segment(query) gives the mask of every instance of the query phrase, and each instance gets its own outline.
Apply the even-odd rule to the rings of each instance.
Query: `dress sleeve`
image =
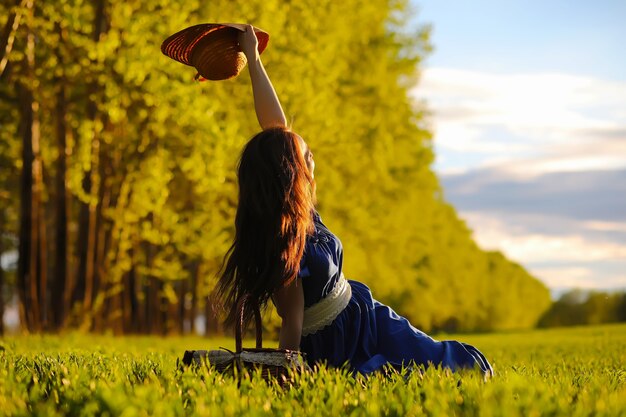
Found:
[[[309,277],[311,274],[308,267],[306,260],[306,252],[302,257],[300,263],[300,269],[298,275],[298,277],[302,278]]]

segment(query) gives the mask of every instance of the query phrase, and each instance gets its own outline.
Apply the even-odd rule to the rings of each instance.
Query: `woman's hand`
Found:
[[[269,78],[262,64],[258,50],[258,41],[254,29],[251,25],[247,25],[245,32],[239,33],[239,44],[241,49],[246,56],[248,61],[248,66],[252,85],[256,115],[262,129],[266,129],[274,127],[286,127],[286,119],[278,98]]]
[[[249,61],[254,61],[258,53],[258,40],[255,33],[254,29],[251,25],[247,25],[244,32],[239,33],[238,38],[239,45],[242,51],[246,56]]]

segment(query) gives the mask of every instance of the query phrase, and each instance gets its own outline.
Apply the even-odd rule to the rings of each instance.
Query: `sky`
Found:
[[[555,296],[570,288],[606,290],[626,289],[626,48],[626,1],[566,1],[562,0],[488,1],[412,0],[412,7],[416,12],[412,25],[431,24],[434,50],[424,63],[419,84],[412,93],[417,103],[429,109],[428,123],[434,134],[436,161],[434,167],[442,182],[445,198],[452,203],[473,231],[476,240],[483,249],[501,251],[546,283]]]

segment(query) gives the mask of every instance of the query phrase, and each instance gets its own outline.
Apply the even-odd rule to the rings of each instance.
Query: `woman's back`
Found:
[[[316,211],[314,214],[314,222],[315,230],[313,234],[307,237],[305,252],[300,263],[300,271],[299,276],[302,280],[304,292],[305,307],[309,307],[328,295],[332,290],[342,274],[343,254],[343,248],[340,241],[323,223],[321,218]]]

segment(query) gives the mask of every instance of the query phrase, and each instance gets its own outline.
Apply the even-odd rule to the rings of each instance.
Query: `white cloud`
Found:
[[[582,226],[589,230],[596,231],[621,232],[626,233],[626,224],[622,223],[615,222],[597,221],[589,221],[587,222],[583,222]]]
[[[460,216],[467,221],[469,226],[474,232],[474,238],[482,248],[490,250],[500,250],[513,260],[526,264],[542,262],[604,261],[619,260],[626,260],[626,244],[589,238],[579,234],[543,234],[526,230],[521,225],[511,224],[488,213],[476,212],[461,212]]]
[[[556,261],[579,261],[583,258],[587,261],[598,261],[626,259],[626,246],[611,242],[589,242],[583,236],[577,235],[547,236],[539,234],[520,236],[508,236],[501,240],[504,249],[512,258],[521,259],[525,262]],[[485,238],[493,238],[494,236],[487,236]]]
[[[551,288],[567,288],[606,289],[613,288],[622,289],[626,288],[626,243],[611,241],[590,237],[583,234],[564,233],[560,234],[543,234],[530,231],[517,221],[520,217],[507,221],[499,218],[492,213],[472,212],[463,212],[459,214],[465,220],[474,232],[474,238],[484,250],[500,250],[509,258],[527,266],[530,272]],[[582,222],[583,226],[591,230],[626,231],[626,223],[595,222]],[[623,268],[614,271],[603,267],[609,264],[618,265],[624,264]],[[550,217],[546,216],[543,221],[550,222]],[[557,218],[556,222],[562,221]]]
[[[555,288],[607,289],[616,288],[618,289],[626,287],[626,273],[599,277],[596,271],[591,268],[574,266],[575,267],[555,267],[531,268],[531,272],[550,287]]]
[[[583,267],[549,267],[545,268],[536,268],[532,271],[534,275],[552,288],[576,287],[577,288],[592,288],[596,287],[593,278],[593,272],[591,269]]]
[[[626,226],[615,213],[621,212],[625,202],[613,190],[622,190],[617,183],[594,185],[594,181],[618,181],[619,175],[609,175],[607,171],[626,168],[626,83],[558,73],[500,74],[442,68],[427,68],[413,95],[431,110],[430,124],[434,132],[437,161],[435,167],[440,174],[467,174],[448,177],[446,196],[455,202],[474,233],[475,239],[483,249],[500,250],[509,258],[521,263],[552,288],[626,288]],[[553,174],[565,172],[577,174]]]
[[[626,102],[626,82],[605,81],[600,79],[562,74],[493,74],[442,68],[426,68],[416,92],[416,96],[428,100],[435,112],[453,109],[466,110],[457,114],[456,120],[464,120],[479,124],[504,124],[520,129],[526,133],[528,130],[552,128],[559,130],[566,128],[573,130],[591,127],[610,128],[619,126],[619,114]],[[602,114],[598,116],[586,115],[584,109],[603,109]]]
[[[545,173],[586,171],[597,170],[610,170],[622,168],[626,166],[626,153],[621,154],[609,152],[601,148],[586,154],[541,157],[533,159],[525,159],[521,160],[516,163],[509,163],[499,158],[492,163],[486,164],[486,166],[497,167],[517,178],[533,178]]]
[[[447,152],[469,152],[483,154],[479,166],[503,166],[513,173],[530,176],[548,172],[593,169],[608,169],[626,166],[626,123],[623,116],[626,108],[626,82],[607,81],[594,78],[561,74],[494,74],[442,68],[427,68],[415,93],[416,98],[426,101],[432,112],[431,124],[435,133],[435,142],[439,155],[443,158],[437,161],[442,171],[462,171],[459,166],[448,166]],[[475,161],[460,162],[465,170],[476,168]]]

